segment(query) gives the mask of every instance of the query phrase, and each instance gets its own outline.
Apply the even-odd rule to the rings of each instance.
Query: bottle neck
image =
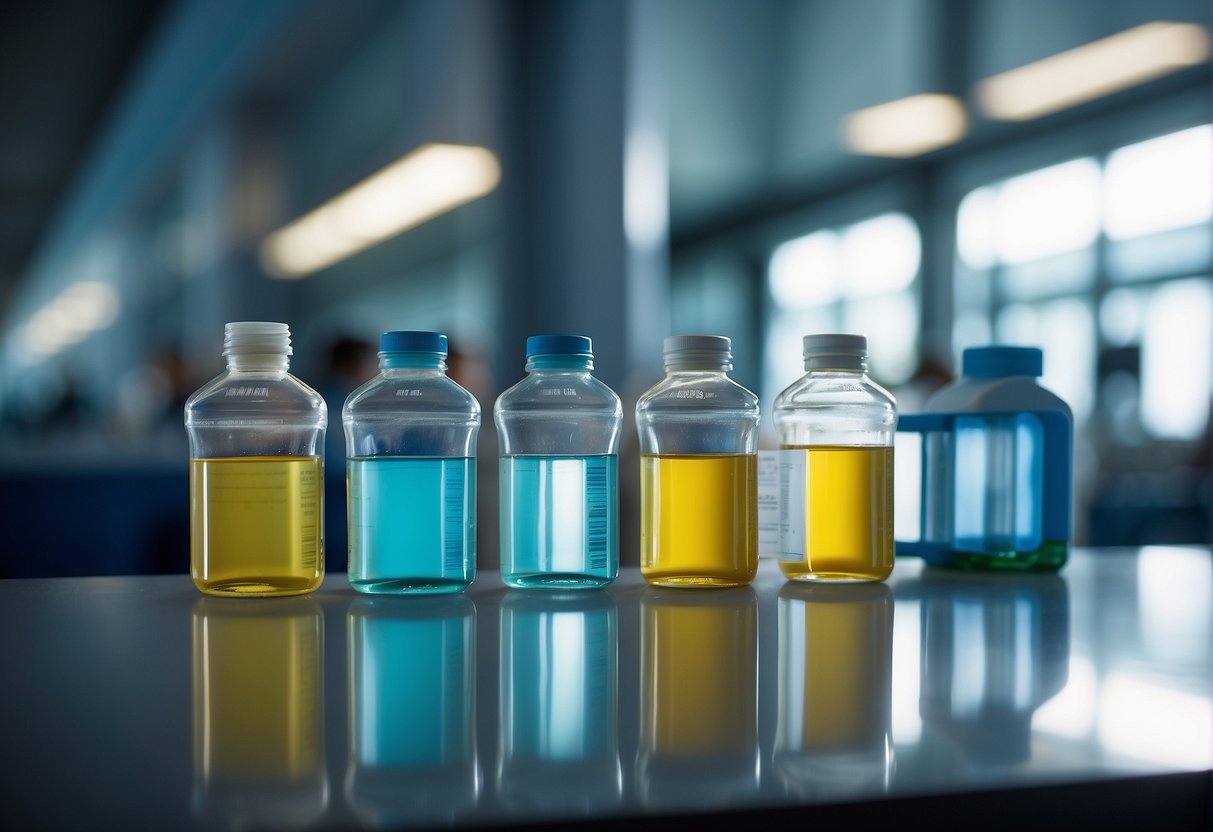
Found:
[[[440,353],[426,352],[389,352],[379,354],[379,368],[386,370],[426,370],[440,372],[445,372],[448,366]]]
[[[804,361],[804,367],[805,371],[832,372],[858,374],[865,374],[867,370],[867,357],[838,355],[822,355],[820,356],[805,356]]]
[[[696,363],[694,364],[666,364],[666,376],[728,376],[733,364],[708,364]]]
[[[593,357],[577,355],[536,355],[528,356],[524,370],[529,373],[549,371],[554,372],[582,372],[587,373],[594,370]]]
[[[734,368],[731,362],[713,358],[705,359],[695,359],[673,360],[667,358],[664,363],[664,369],[667,374],[684,373],[690,373],[701,374],[705,373],[726,374]]]
[[[706,368],[688,368],[684,367],[674,368],[667,366],[666,371],[667,377],[684,379],[692,377],[711,377],[728,378],[728,369],[716,367]]]
[[[281,353],[266,353],[238,354],[228,353],[227,358],[227,366],[229,371],[236,372],[255,372],[286,373],[289,368],[289,356]]]

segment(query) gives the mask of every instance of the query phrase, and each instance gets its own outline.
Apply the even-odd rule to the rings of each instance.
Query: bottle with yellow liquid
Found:
[[[806,374],[776,397],[774,419],[780,439],[780,568],[789,579],[834,583],[881,581],[888,577],[893,568],[893,441],[897,418],[894,398],[866,375],[867,341],[863,335],[824,334],[804,336],[803,345]]]
[[[760,416],[758,397],[727,376],[732,369],[731,339],[720,336],[667,336],[663,348],[666,378],[642,395],[635,408],[641,455],[641,573],[651,585],[693,587],[747,586],[756,574],[758,562],[757,517],[757,427]]]
[[[224,349],[228,369],[193,394],[185,404],[185,423],[190,443],[191,576],[203,593],[230,596],[267,596],[304,594],[318,588],[324,573],[323,518],[323,444],[328,412],[322,397],[289,373],[290,335],[286,323],[234,322],[225,326]]]

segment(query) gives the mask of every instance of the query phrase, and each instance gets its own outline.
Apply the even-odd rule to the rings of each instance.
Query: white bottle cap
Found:
[[[700,371],[715,372],[732,370],[731,340],[724,336],[694,335],[665,337],[663,345],[663,358],[666,371]]]
[[[822,369],[865,370],[867,354],[867,338],[863,335],[830,333],[807,335],[803,337],[803,356],[806,370]]]
[[[293,355],[288,324],[272,322],[246,322],[230,322],[225,325],[223,356],[266,355]]]

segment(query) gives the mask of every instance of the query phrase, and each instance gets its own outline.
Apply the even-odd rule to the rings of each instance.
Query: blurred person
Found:
[[[165,454],[178,457],[184,454],[185,436],[181,420],[186,400],[202,382],[191,373],[181,353],[172,347],[160,351],[150,362],[127,372],[118,380],[112,415],[117,434],[132,439],[147,440],[161,447]]]

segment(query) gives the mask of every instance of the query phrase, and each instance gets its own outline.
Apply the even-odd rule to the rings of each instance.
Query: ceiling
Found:
[[[4,306],[85,157],[112,104],[119,96],[136,60],[167,3],[163,0],[6,0],[0,4],[0,164],[0,309]]]

